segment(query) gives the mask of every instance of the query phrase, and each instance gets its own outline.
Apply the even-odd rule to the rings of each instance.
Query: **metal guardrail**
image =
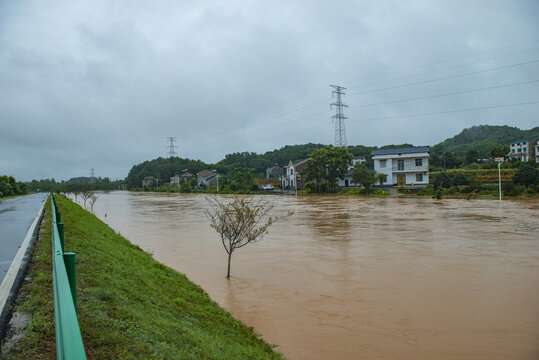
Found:
[[[51,192],[52,228],[53,281],[55,326],[57,360],[74,359],[86,359],[86,356],[78,321],[77,312],[76,278],[75,267],[75,253],[64,252],[64,224],[61,220],[61,215],[55,202],[53,194]]]

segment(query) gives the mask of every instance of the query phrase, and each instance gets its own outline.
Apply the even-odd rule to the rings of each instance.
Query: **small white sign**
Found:
[[[502,157],[498,157],[494,159],[495,161],[500,162],[504,162],[504,158]]]

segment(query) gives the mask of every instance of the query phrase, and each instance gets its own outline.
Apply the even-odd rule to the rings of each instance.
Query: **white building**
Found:
[[[388,186],[426,186],[429,182],[429,166],[430,148],[427,146],[420,146],[418,147],[412,147],[388,149],[379,149],[371,151],[371,156],[374,161],[374,170],[378,173],[386,174],[387,178],[383,185]]]
[[[510,149],[509,158],[519,160],[524,162],[534,158],[539,161],[538,151],[539,147],[537,147],[539,136],[538,136],[528,139],[521,140],[510,143]]]
[[[354,183],[351,181],[351,177],[353,169],[358,162],[360,164],[365,162],[366,158],[363,156],[357,156],[359,157],[354,157],[349,163],[348,170],[346,174],[343,179],[338,179],[338,186],[341,187],[358,186],[360,185]]]
[[[288,166],[284,166],[285,175],[281,178],[282,184],[282,188],[285,190],[291,190],[295,189],[302,190],[304,189],[305,179],[301,173],[307,166],[308,162],[310,158],[306,159],[300,160],[294,163],[290,160]]]

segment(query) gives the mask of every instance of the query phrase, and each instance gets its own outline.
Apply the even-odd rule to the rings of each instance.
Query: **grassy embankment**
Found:
[[[192,283],[182,274],[154,260],[150,255],[128,241],[91,214],[65,198],[57,195],[56,199],[65,225],[65,250],[76,252],[77,268],[79,320],[88,359],[281,359],[279,355],[250,329],[238,321],[212,301],[200,287]],[[54,318],[53,314],[50,213],[50,201],[46,205],[47,212],[42,225],[40,238],[36,243],[28,275],[32,280],[24,284],[21,290],[21,298],[17,303],[14,310],[33,314],[25,338],[18,342],[8,354],[0,355],[0,359],[55,359]]]

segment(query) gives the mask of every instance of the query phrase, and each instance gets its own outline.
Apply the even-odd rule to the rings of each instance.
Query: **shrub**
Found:
[[[468,177],[464,174],[462,173],[458,173],[456,174],[455,174],[452,180],[452,182],[453,186],[466,185],[470,183],[470,181]]]
[[[512,183],[507,183],[502,187],[502,191],[505,196],[517,196],[522,194],[526,189],[523,185],[516,185]]]
[[[512,179],[513,183],[522,185],[527,186],[537,183],[539,179],[539,175],[536,167],[536,163],[534,159],[533,160],[520,164]]]
[[[435,188],[441,187],[446,188],[450,188],[452,183],[452,182],[447,173],[443,172],[441,173],[439,173],[436,177],[433,184]]]

